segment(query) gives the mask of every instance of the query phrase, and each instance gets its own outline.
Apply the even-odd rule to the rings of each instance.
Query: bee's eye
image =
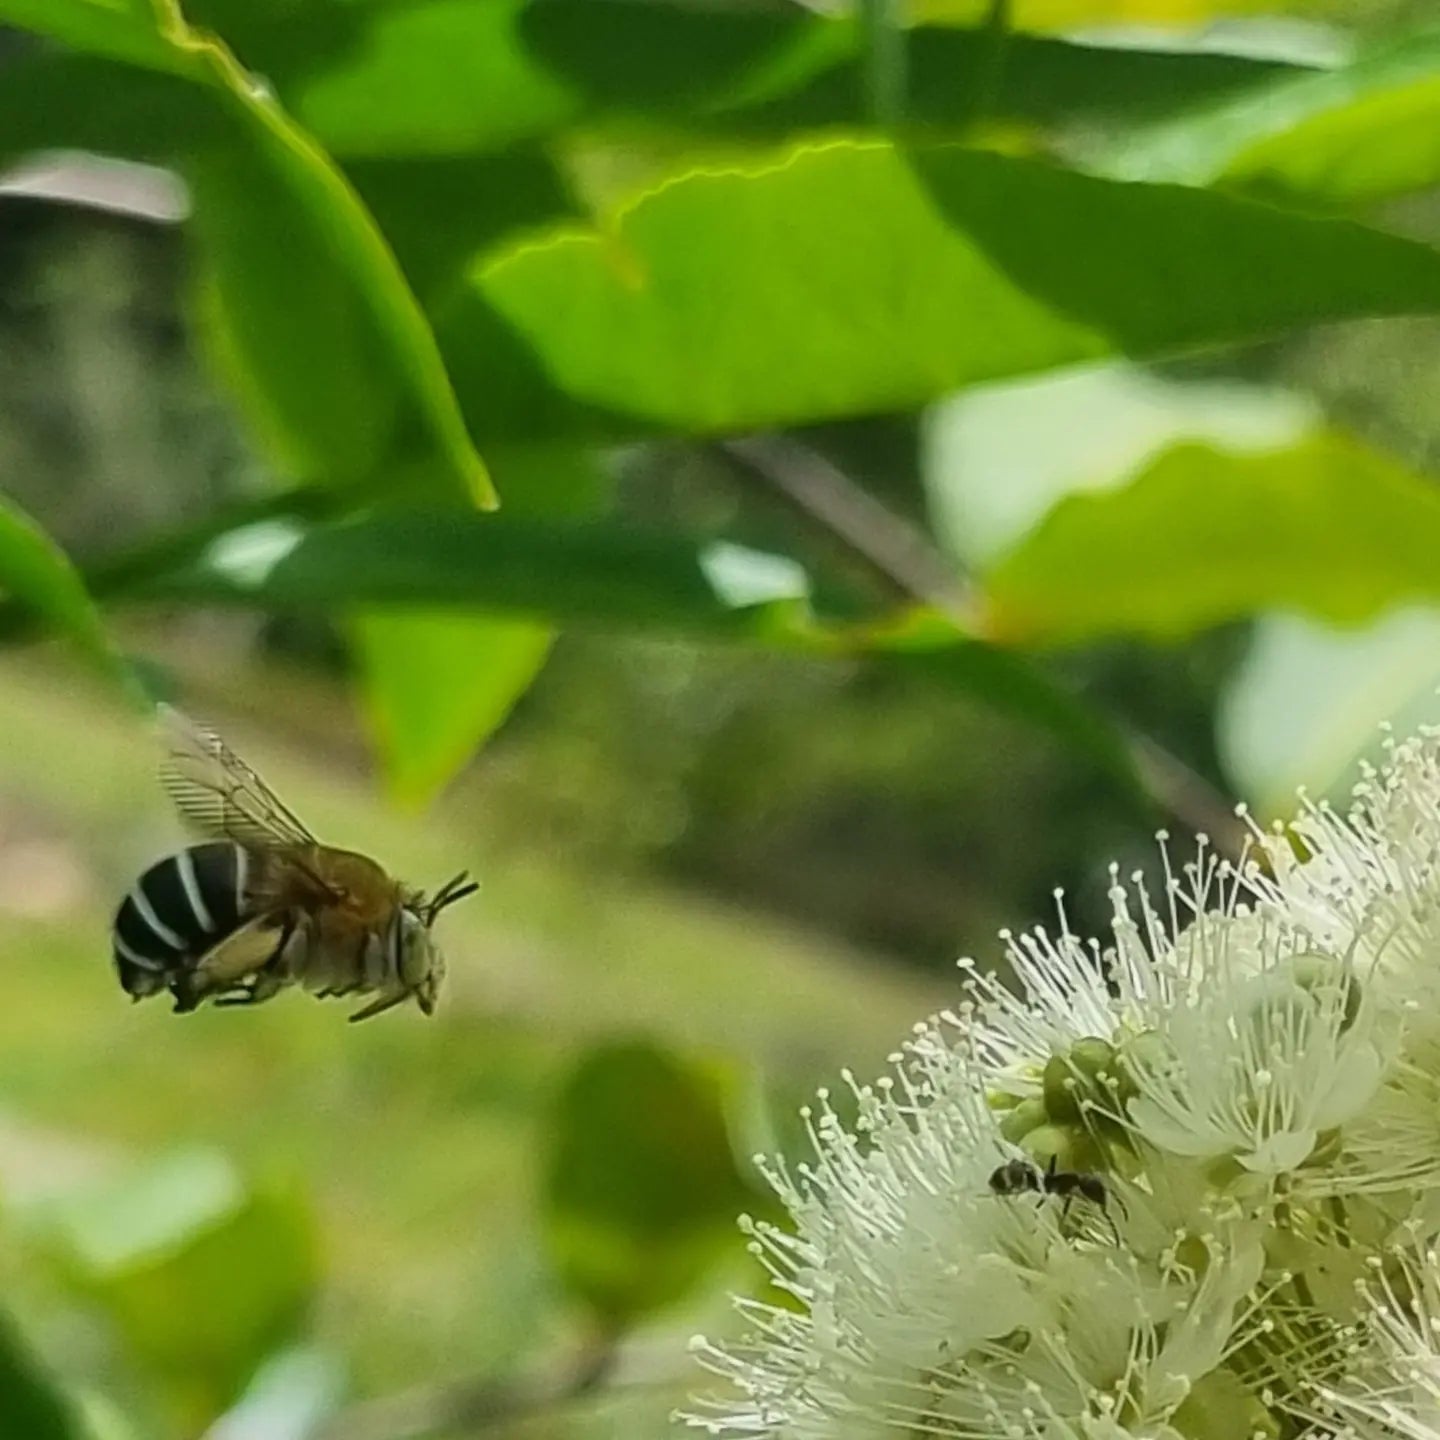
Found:
[[[431,966],[431,944],[428,931],[421,919],[411,911],[406,910],[401,913],[399,941],[399,977],[406,986],[413,987],[423,982],[429,973]]]

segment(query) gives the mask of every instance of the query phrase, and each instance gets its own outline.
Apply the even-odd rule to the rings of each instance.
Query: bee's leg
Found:
[[[175,1002],[173,1012],[178,1014],[193,1012],[205,997],[195,982],[194,976],[188,972],[176,977],[169,986]]]
[[[246,1006],[258,1003],[265,997],[258,996],[253,987],[242,987],[235,990],[223,992],[216,996],[212,1002],[217,1008],[225,1007]]]
[[[285,913],[279,928],[279,938],[269,958],[265,963],[260,973],[269,973],[278,971],[284,960],[285,952],[297,929],[297,919],[294,911]]]
[[[260,1004],[274,997],[284,987],[288,980],[284,962],[285,951],[298,926],[293,913],[287,913],[280,924],[277,943],[265,963],[243,983],[219,995],[214,1002],[217,1006],[246,1006]]]
[[[256,974],[247,984],[223,993],[213,1001],[218,1006],[258,1005],[274,997],[285,985],[285,976],[268,968]]]

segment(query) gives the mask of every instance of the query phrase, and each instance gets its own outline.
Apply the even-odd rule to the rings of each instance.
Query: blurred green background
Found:
[[[1061,885],[1073,925],[1103,926],[1110,866],[1153,868],[1155,829],[1235,850],[1237,801],[1270,820],[1300,787],[1341,798],[1381,743],[1380,723],[1439,719],[1440,647],[1440,33],[1426,4],[1175,0],[861,0],[857,8],[743,0],[195,0],[0,0],[0,704],[0,1435],[56,1440],[368,1440],[496,1434],[659,1434],[697,1380],[685,1344],[695,1329],[733,1330],[726,1293],[764,1287],[734,1217],[769,1206],[752,1155],[803,1153],[806,1096],[883,1065],[917,1019],[956,1000],[956,957],[997,958],[996,929],[1046,923]],[[181,840],[156,781],[143,699],[169,698],[218,727],[318,832],[429,888],[466,866],[483,888],[441,922],[451,981],[434,1021],[405,1009],[361,1027],[297,994],[250,1013],[128,1005],[109,968],[108,923],[134,875]]]

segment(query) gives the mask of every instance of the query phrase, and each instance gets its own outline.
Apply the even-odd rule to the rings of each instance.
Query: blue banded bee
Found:
[[[177,1012],[189,1012],[208,999],[221,1006],[259,1004],[295,983],[321,997],[378,992],[377,998],[349,1018],[362,1020],[413,998],[425,1014],[432,1014],[445,972],[444,958],[430,932],[441,910],[479,889],[462,872],[429,898],[394,879],[374,859],[322,844],[214,732],[194,724],[166,705],[158,710],[164,748],[160,779],[180,815],[203,840],[151,866],[119,906],[112,930],[113,955],[121,985],[135,1000],[169,990]]]

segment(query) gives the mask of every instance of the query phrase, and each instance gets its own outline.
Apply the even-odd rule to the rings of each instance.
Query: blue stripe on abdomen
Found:
[[[164,988],[241,922],[244,902],[244,883],[248,869],[244,852],[230,841],[217,841],[198,845],[156,863],[141,876],[117,912],[113,928],[113,955],[121,983],[126,992],[138,996],[152,994]]]

